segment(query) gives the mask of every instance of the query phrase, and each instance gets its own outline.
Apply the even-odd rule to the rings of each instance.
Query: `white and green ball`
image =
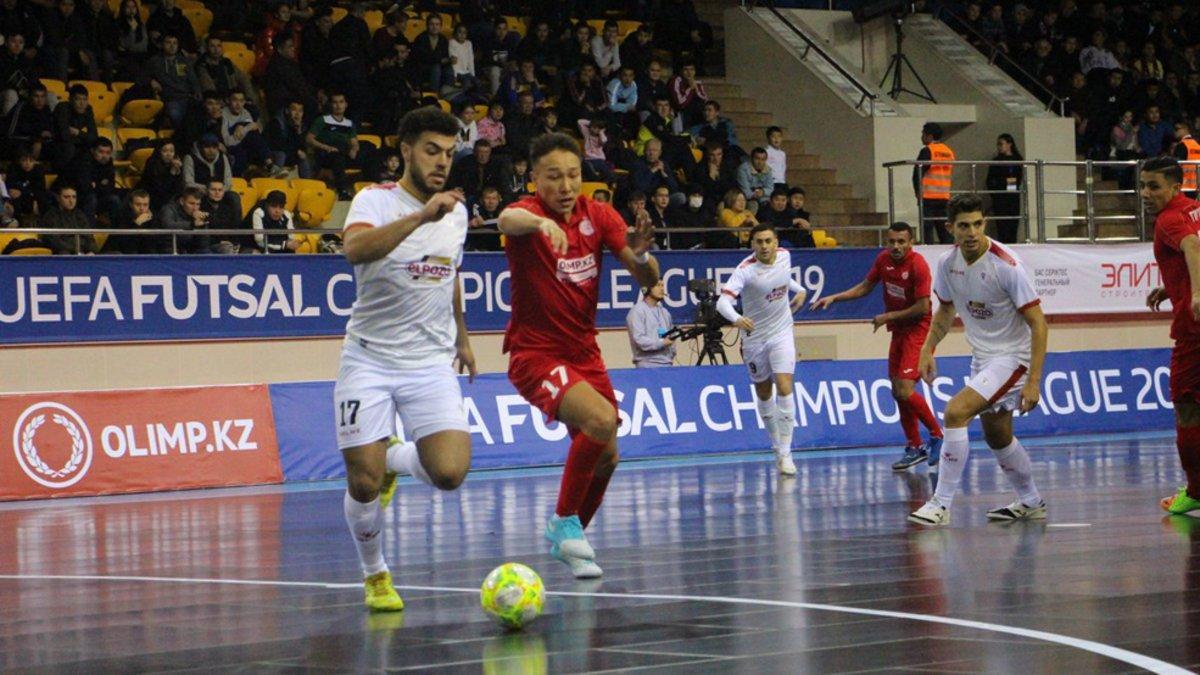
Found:
[[[539,616],[544,607],[545,589],[541,578],[529,567],[519,563],[506,563],[494,569],[485,579],[481,588],[481,605],[485,612],[501,625],[510,629],[520,629]]]

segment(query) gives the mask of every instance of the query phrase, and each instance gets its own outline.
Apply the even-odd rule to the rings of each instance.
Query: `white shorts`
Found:
[[[984,412],[995,413],[1018,410],[1021,402],[1021,391],[1027,380],[1028,364],[1014,356],[999,356],[981,360],[973,357],[971,364],[971,376],[966,385],[985,398],[989,404]]]
[[[397,415],[407,440],[415,441],[437,432],[452,430],[467,432],[469,428],[460,386],[451,364],[413,369],[399,369],[386,365],[363,348],[348,342],[343,349],[339,371],[334,391],[334,410],[339,450],[365,445],[397,435]]]
[[[778,335],[762,341],[742,342],[742,357],[748,369],[752,382],[759,383],[766,381],[775,374],[794,374],[796,362],[795,338],[789,325],[789,330],[782,332]]]

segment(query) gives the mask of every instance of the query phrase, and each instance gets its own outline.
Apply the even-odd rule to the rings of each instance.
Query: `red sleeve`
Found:
[[[589,210],[592,215],[594,225],[598,228],[601,235],[601,242],[616,255],[627,246],[627,234],[628,226],[618,212],[608,204],[591,201]]]
[[[519,208],[539,216],[545,217],[546,215],[540,200],[536,195],[528,195],[509,205],[506,209],[513,208]]]
[[[922,256],[916,253],[913,266],[913,277],[914,299],[929,298],[931,294],[932,278],[928,264]]]
[[[867,281],[873,284],[877,284],[881,278],[880,266],[884,254],[880,254],[873,262],[871,267],[868,272],[866,278]]]
[[[1196,229],[1195,224],[1191,223],[1178,212],[1172,212],[1170,216],[1157,224],[1158,228],[1163,235],[1164,242],[1173,249],[1179,251],[1181,242],[1187,235],[1196,234]]]

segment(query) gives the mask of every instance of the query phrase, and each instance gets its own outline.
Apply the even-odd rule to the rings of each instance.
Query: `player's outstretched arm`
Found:
[[[948,302],[942,302],[934,314],[928,335],[921,351],[918,370],[924,380],[931,385],[937,374],[934,353],[938,344],[948,333],[955,317],[955,309],[953,304]]]
[[[628,239],[628,245],[617,254],[618,259],[629,271],[641,287],[646,288],[652,287],[659,281],[659,267],[658,262],[649,252],[653,242],[653,225],[649,213],[643,209],[638,214],[633,234]]]
[[[1048,325],[1040,305],[1035,304],[1022,311],[1022,316],[1031,330],[1031,352],[1030,365],[1026,383],[1022,390],[1022,397],[1020,405],[1020,411],[1023,415],[1036,407],[1040,399],[1040,385],[1044,363],[1048,345]]]
[[[812,302],[811,307],[815,310],[822,310],[826,309],[835,302],[858,299],[866,296],[875,288],[876,282],[872,281],[868,278],[864,278],[861,282],[850,288],[840,292],[816,299]]]
[[[499,216],[497,224],[499,231],[509,237],[520,237],[540,232],[548,238],[551,246],[560,256],[568,251],[568,243],[565,232],[552,220],[535,214],[523,208],[517,207],[510,207],[503,210]]]
[[[468,382],[472,382],[477,373],[477,369],[474,354],[470,345],[463,304],[461,278],[455,279],[454,302],[454,313],[457,330],[455,363],[457,372],[461,374],[465,369],[468,374]]]
[[[890,323],[901,323],[919,318],[929,313],[931,302],[929,297],[918,298],[911,306],[904,309],[893,312],[887,312],[877,315],[873,320],[873,325],[876,331],[881,327]]]
[[[373,262],[385,257],[417,229],[422,224],[439,220],[463,201],[464,197],[460,191],[449,191],[435,194],[420,211],[406,215],[396,220],[381,226],[371,227],[371,223],[358,224],[349,222],[343,237],[343,252],[350,264],[360,264]]]

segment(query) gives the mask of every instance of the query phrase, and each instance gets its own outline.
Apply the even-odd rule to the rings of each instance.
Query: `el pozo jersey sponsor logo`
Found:
[[[72,486],[83,478],[91,467],[94,454],[94,446],[91,433],[83,419],[71,408],[55,402],[40,402],[27,407],[18,418],[13,430],[13,447],[19,465],[28,477],[39,484],[52,489],[61,489]],[[54,446],[64,441],[70,442],[70,451],[65,462],[58,466],[48,463],[49,451],[60,454]],[[51,440],[50,433],[56,426],[65,436]],[[40,436],[42,445],[37,444]]]

